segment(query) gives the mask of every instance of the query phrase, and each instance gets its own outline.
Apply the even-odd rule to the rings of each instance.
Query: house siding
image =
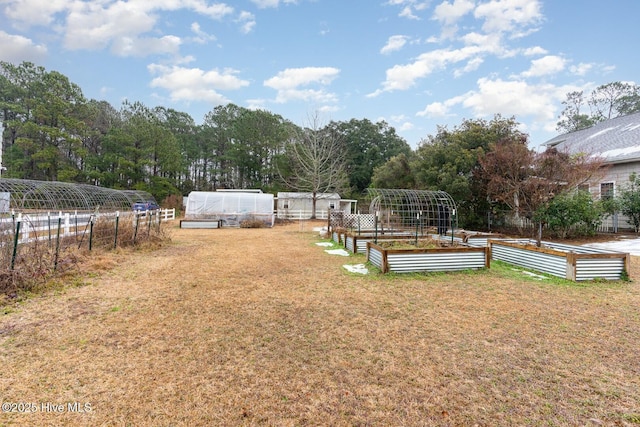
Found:
[[[629,183],[629,174],[634,173],[640,175],[640,113],[625,115],[601,122],[590,128],[584,129],[555,137],[542,145],[549,147],[554,147],[560,151],[566,151],[572,154],[585,153],[599,157],[603,159],[608,168],[605,176],[598,180],[589,182],[589,190],[595,198],[601,199],[601,183],[614,183],[614,197],[619,195],[621,190]],[[624,216],[619,215],[605,219],[601,231],[616,231],[620,229],[634,229]]]

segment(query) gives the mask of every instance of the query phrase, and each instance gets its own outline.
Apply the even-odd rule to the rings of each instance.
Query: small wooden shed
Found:
[[[278,218],[289,219],[308,219],[312,217],[313,203],[313,197],[312,193],[300,192],[278,192],[276,200],[276,209]],[[320,193],[316,195],[316,218],[323,219],[327,218],[327,214],[330,209],[340,210],[350,214],[357,200],[344,199],[337,193]]]

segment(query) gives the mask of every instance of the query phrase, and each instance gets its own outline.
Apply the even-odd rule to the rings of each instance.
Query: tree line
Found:
[[[65,75],[28,62],[17,65],[0,61],[0,119],[2,126],[3,177],[84,183],[119,189],[139,189],[148,191],[161,201],[171,194],[185,195],[194,190],[206,191],[221,188],[259,188],[266,192],[289,191],[310,191],[300,171],[290,166],[300,163],[302,150],[296,149],[305,145],[311,135],[331,140],[335,150],[333,164],[341,179],[323,180],[322,173],[318,173],[312,186],[315,191],[340,191],[344,197],[356,197],[368,187],[374,169],[399,153],[410,153],[411,147],[385,122],[374,123],[366,119],[329,123],[319,127],[303,128],[276,114],[263,110],[253,110],[230,104],[213,107],[199,124],[187,113],[160,106],[150,107],[140,102],[126,101],[117,108],[105,101],[85,98],[80,87],[69,80]]]

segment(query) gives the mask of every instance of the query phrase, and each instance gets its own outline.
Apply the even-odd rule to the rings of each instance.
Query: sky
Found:
[[[640,0],[240,0],[224,2],[199,0],[0,0],[0,60],[18,64],[26,60],[63,74],[80,86],[86,98],[105,100],[118,109],[124,100],[141,102],[150,107],[162,106],[186,112],[199,124],[216,106],[232,103],[242,107],[267,110],[301,126],[312,126],[315,119],[322,123],[367,119],[373,122],[384,120],[414,148],[444,125],[451,131],[466,119],[491,119],[496,115],[515,118],[529,138],[532,149],[557,135],[556,127],[567,93],[578,90],[587,94],[600,85],[616,81],[636,83],[640,64],[635,31],[640,13]]]

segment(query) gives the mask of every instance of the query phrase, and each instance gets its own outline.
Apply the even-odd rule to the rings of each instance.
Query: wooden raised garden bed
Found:
[[[630,262],[630,254],[572,245],[567,245],[545,242],[539,247],[533,241],[511,240],[488,240],[492,259],[505,262],[574,281],[582,281],[599,279],[612,280],[618,280],[628,277]]]
[[[471,247],[465,246],[407,249],[387,249],[369,240],[366,253],[367,260],[379,268],[383,273],[392,272],[406,273],[415,272],[431,272],[454,271],[485,268],[490,268],[490,253],[488,247]]]

